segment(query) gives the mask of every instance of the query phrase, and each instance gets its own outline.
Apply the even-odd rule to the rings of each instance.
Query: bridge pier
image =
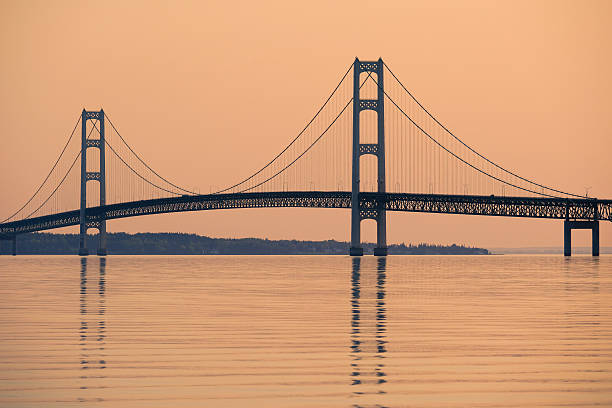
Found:
[[[363,256],[363,248],[359,247],[355,247],[351,246],[350,248],[349,255],[352,256]]]
[[[106,239],[106,228],[105,223],[100,226],[99,231],[99,246],[97,251],[97,255],[100,256],[106,256],[107,254]]]
[[[376,219],[377,223],[377,246],[374,250],[374,256],[387,256],[388,249],[386,243],[386,216],[385,205],[384,201],[380,201],[379,206],[378,215]]]
[[[599,256],[599,220],[589,221],[576,221],[564,220],[564,256],[571,256],[571,248],[572,244],[571,233],[573,229],[590,229],[592,233],[592,256]]]
[[[89,255],[89,251],[87,247],[87,230],[86,226],[84,222],[81,222],[80,226],[79,245],[78,255],[81,256],[87,256]],[[84,212],[83,209],[82,212]]]
[[[382,248],[378,248],[378,247],[374,249],[374,256],[387,256],[388,254],[388,248],[384,247]]]
[[[89,255],[89,251],[88,248],[79,246],[78,256],[87,256]]]
[[[16,256],[17,254],[17,236],[15,233],[12,238],[12,256]]]

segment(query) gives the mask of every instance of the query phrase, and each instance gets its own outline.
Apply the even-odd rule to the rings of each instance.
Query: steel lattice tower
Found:
[[[103,256],[107,255],[106,242],[106,219],[103,217],[92,218],[87,215],[87,181],[92,180],[99,182],[99,206],[106,206],[105,164],[105,128],[104,111],[87,111],[83,109],[81,118],[82,130],[81,157],[81,184],[80,207],[80,232],[79,255],[84,256],[88,255],[89,251],[86,244],[87,232],[88,228],[97,228],[99,232],[99,247],[96,255]],[[87,148],[99,148],[99,171],[87,171]],[[87,139],[87,120],[98,120],[99,124],[99,139]]]
[[[374,219],[377,223],[377,246],[374,250],[374,256],[387,256],[386,229],[386,215],[384,194],[386,193],[385,174],[385,141],[384,118],[384,88],[383,75],[384,65],[381,58],[376,61],[360,61],[357,57],[354,62],[353,121],[352,166],[351,222],[351,241],[350,256],[363,256],[363,250],[361,243],[360,224],[363,219]],[[367,201],[360,198],[360,157],[366,154],[376,155],[378,166],[377,185],[378,199]],[[377,143],[371,144],[360,143],[360,113],[364,110],[372,110],[377,112]],[[378,87],[377,94],[377,99],[360,99],[360,76],[361,72],[376,73]]]

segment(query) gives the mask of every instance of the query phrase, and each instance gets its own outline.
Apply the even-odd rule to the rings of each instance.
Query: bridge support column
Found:
[[[105,167],[105,116],[102,108],[99,113],[100,135],[100,139],[99,148],[100,152],[99,157],[99,206],[106,206]],[[103,216],[99,223],[99,246],[97,252],[98,256],[107,256],[106,237],[106,220]]]
[[[592,256],[599,256],[599,222],[594,220],[594,224],[592,230]]]
[[[85,256],[89,255],[89,251],[87,247],[87,229],[90,224],[95,224],[99,231],[99,247],[96,253],[100,256],[104,256],[107,254],[106,245],[106,221],[104,216],[90,223],[90,220],[87,214],[87,182],[91,180],[99,182],[99,205],[102,206],[106,205],[105,195],[105,119],[103,110],[97,111],[87,111],[83,109],[81,118],[82,130],[81,159],[81,188],[80,211],[80,227],[79,256]],[[87,148],[95,148],[99,149],[99,164],[98,171],[87,171]],[[95,139],[88,139],[87,134],[87,120],[98,121],[99,127],[99,138]]]
[[[15,234],[12,238],[12,255],[15,256],[17,255],[17,235]]]
[[[564,220],[564,256],[571,256],[571,232],[570,221],[566,220],[565,222]]]
[[[354,247],[351,245],[349,253],[350,256],[363,256],[363,248],[359,247]]]
[[[97,251],[97,255],[100,256],[105,256],[107,255],[106,242],[106,232],[105,225],[100,227],[99,232],[99,246]]]
[[[592,233],[592,256],[599,256],[599,220],[589,221],[576,221],[564,220],[564,256],[571,256],[571,244],[572,246],[571,234],[573,229],[590,229]]]
[[[83,109],[81,117],[82,142],[81,145],[81,161],[80,210],[80,219],[79,223],[80,231],[78,256],[86,256],[89,254],[86,241],[87,237],[86,214],[86,210],[87,204],[86,200],[87,166],[87,111]]]
[[[353,129],[352,152],[352,179],[351,202],[351,237],[350,256],[363,256],[363,248],[361,247],[360,232],[360,221],[361,223],[359,194],[360,186],[360,152],[359,125],[360,121],[359,94],[360,83],[359,85],[360,63],[357,57],[354,62],[353,72],[354,78],[353,115]]]
[[[386,242],[386,212],[384,206],[385,205],[384,201],[381,201],[379,206],[378,215],[376,219],[377,223],[377,246],[374,250],[374,256],[387,256],[388,249]]]
[[[386,227],[386,208],[385,152],[384,107],[384,84],[383,79],[384,65],[382,59],[375,61],[360,61],[357,57],[354,62],[353,72],[354,78],[353,109],[352,171],[351,218],[351,239],[350,256],[363,256],[363,248],[361,247],[360,224],[363,218],[374,218],[377,222],[377,245],[374,251],[374,256],[387,256]],[[377,156],[378,165],[376,206],[374,212],[371,203],[364,208],[360,191],[360,157],[365,154],[372,154]],[[367,109],[377,111],[377,144],[366,144],[360,142],[360,112]],[[360,76],[361,72],[375,73],[378,86],[377,99],[360,99]]]

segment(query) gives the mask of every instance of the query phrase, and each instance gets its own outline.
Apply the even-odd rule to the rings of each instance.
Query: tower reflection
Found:
[[[376,257],[376,267],[367,268],[369,262],[363,260],[359,257],[352,257],[351,289],[351,304],[352,308],[351,329],[351,383],[354,397],[359,397],[376,394],[385,394],[384,385],[387,381],[384,360],[386,351],[386,306],[385,301],[386,293],[385,289],[386,277],[386,257]],[[355,404],[354,407],[364,407],[367,405]],[[376,403],[375,407],[384,407]],[[363,398],[364,403],[370,398]],[[362,262],[364,262],[364,268],[362,272]]]
[[[91,372],[91,370],[101,370],[106,368],[105,342],[106,332],[105,316],[106,308],[105,303],[106,281],[106,261],[104,257],[99,258],[99,274],[96,288],[88,289],[88,259],[82,256],[80,272],[80,313],[79,344],[81,352],[80,365],[82,383],[79,389],[84,390],[95,388],[95,380],[106,377],[98,371]],[[78,398],[79,402],[96,401],[102,401],[102,398],[87,398],[83,395]]]

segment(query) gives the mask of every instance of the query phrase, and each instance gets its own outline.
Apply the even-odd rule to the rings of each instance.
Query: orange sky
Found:
[[[453,132],[491,159],[541,183],[582,194],[589,185],[591,197],[612,198],[612,165],[609,155],[612,132],[612,29],[607,22],[612,14],[611,1],[494,1],[298,2],[243,2],[59,1],[55,2],[1,1],[0,6],[0,90],[0,132],[2,143],[0,166],[0,217],[10,214],[28,198],[50,168],[82,108],[106,110],[131,144],[154,168],[169,179],[207,192],[211,185],[225,185],[247,176],[277,153],[304,126],[354,58],[371,59],[381,56],[396,74]],[[192,232],[211,236],[349,240],[349,210],[265,209],[221,211],[162,215],[110,221],[109,231],[169,231]],[[390,213],[388,228],[390,242],[455,242],[488,247],[501,246],[562,245],[562,221],[445,215]],[[601,245],[612,245],[612,224],[601,223]],[[364,240],[375,240],[375,223],[362,222]],[[588,231],[575,231],[575,246],[590,243]]]

